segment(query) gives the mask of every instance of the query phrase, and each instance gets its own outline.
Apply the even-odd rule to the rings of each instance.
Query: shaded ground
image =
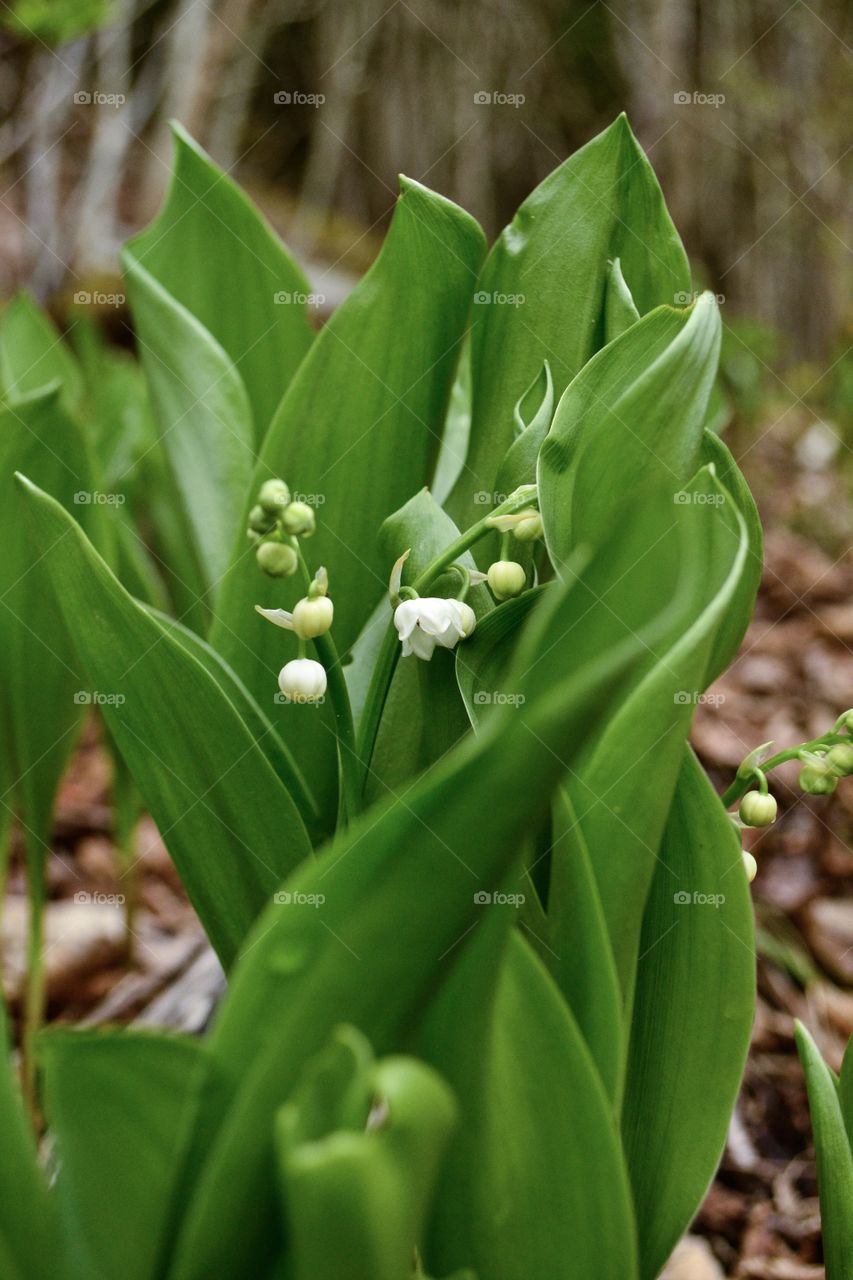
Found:
[[[793,1017],[804,1018],[835,1068],[853,1027],[853,778],[830,799],[804,797],[795,787],[797,767],[789,764],[773,776],[781,817],[766,833],[746,833],[760,866],[753,892],[759,929],[759,1003],[749,1063],[722,1165],[692,1231],[669,1275],[674,1280],[818,1280],[823,1276],[816,1185],[804,1086],[793,1043]],[[736,446],[758,498],[768,535],[765,573],[758,608],[737,660],[697,710],[693,740],[720,791],[748,750],[771,738],[781,748],[815,736],[830,727],[841,710],[853,706],[853,561],[849,555],[851,506],[836,465],[846,450],[813,436],[805,418],[788,415],[769,433]],[[141,1021],[201,1030],[224,983],[153,824],[145,819],[138,830],[139,888],[132,964],[124,957],[123,905],[114,899],[129,894],[129,877],[118,875],[110,830],[109,767],[91,726],[62,788],[49,873],[48,984],[51,1018],[74,1022]],[[11,874],[11,908],[7,920],[8,987],[14,1002],[21,975],[19,939],[24,932],[23,876],[17,864]]]

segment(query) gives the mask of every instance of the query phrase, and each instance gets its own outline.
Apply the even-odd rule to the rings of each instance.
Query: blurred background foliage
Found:
[[[174,116],[250,191],[334,304],[373,256],[390,215],[401,170],[470,208],[493,237],[532,186],[623,109],[650,155],[701,282],[720,294],[727,330],[722,377],[743,422],[755,422],[776,399],[807,413],[818,405],[846,446],[852,444],[851,306],[850,146],[852,9],[842,0],[630,0],[617,6],[596,0],[348,0],[11,0],[0,8],[5,73],[0,84],[2,294],[27,286],[58,315],[75,293],[115,276],[118,245],[154,214],[171,167],[168,120]]]

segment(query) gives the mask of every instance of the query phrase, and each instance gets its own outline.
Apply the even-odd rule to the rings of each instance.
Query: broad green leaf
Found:
[[[197,588],[200,595],[207,590],[212,600],[225,571],[241,516],[256,456],[251,412],[244,385],[230,357],[196,318],[128,251],[124,251],[123,262],[137,340],[163,448],[168,457],[188,520],[201,575]]]
[[[853,1158],[833,1077],[806,1028],[797,1021],[795,1028],[797,1044],[807,1084],[817,1160],[824,1256],[827,1280],[850,1280],[853,1275]]]
[[[172,1186],[195,1103],[206,1085],[211,1063],[203,1045],[190,1038],[138,1032],[103,1030],[88,1032],[64,1030],[47,1032],[40,1041],[46,1114],[56,1146],[59,1169],[56,1194],[72,1275],[89,1280],[151,1280],[162,1248]]]
[[[656,178],[623,115],[612,125],[563,163],[526,199],[489,254],[478,284],[472,324],[472,419],[468,459],[452,496],[449,512],[463,529],[476,517],[472,498],[478,490],[492,491],[498,466],[512,440],[512,408],[547,357],[558,396],[605,340],[603,313],[609,260],[619,257],[640,315],[691,289],[688,261],[666,209]]]
[[[192,314],[230,359],[245,386],[252,409],[255,444],[259,444],[292,377],[311,344],[313,333],[305,313],[310,287],[301,270],[243,191],[209,158],[180,125],[173,124],[175,155],[171,183],[165,204],[150,226],[128,243],[124,254],[167,290],[178,306]]]
[[[715,374],[719,348],[720,316],[709,294],[702,296],[691,308],[681,311],[661,307],[643,318],[595,356],[572,383],[559,403],[550,432],[539,454],[538,479],[546,542],[552,562],[558,569],[576,546],[588,540],[595,545],[611,525],[626,497],[651,482],[669,481],[672,502],[682,501],[682,487],[698,467],[706,405]]]
[[[351,647],[387,586],[389,569],[376,537],[377,527],[427,482],[433,464],[483,246],[481,230],[464,211],[418,184],[404,179],[394,217],[378,260],[321,331],[286,394],[264,444],[261,463],[246,494],[246,511],[262,481],[274,474],[317,504],[317,532],[304,547],[312,568],[325,564],[335,607],[334,640],[342,656]],[[210,637],[262,705],[270,693],[269,672],[292,655],[274,628],[254,613],[254,604],[290,608],[303,589],[300,580],[272,580],[261,575],[241,527]],[[296,721],[288,707],[285,733],[298,733],[303,764],[334,813],[335,744],[328,707]]]
[[[482,924],[430,1010],[425,1041],[427,1057],[447,1079],[461,1101],[461,1125],[443,1173],[429,1261],[440,1269],[470,1263],[478,1274],[494,1280],[526,1280],[533,1275],[563,1280],[592,1275],[611,1280],[632,1280],[636,1275],[636,1239],[628,1180],[611,1107],[579,1029],[543,966],[517,931],[509,933],[492,1000],[482,989],[482,974],[493,967],[492,924]],[[495,914],[502,908],[491,904],[480,909]],[[481,1017],[484,1005],[492,1016]]]
[[[646,637],[614,638],[606,616],[588,619],[569,663],[560,641],[578,622],[575,610],[584,592],[554,585],[548,603],[526,629],[517,654],[517,679],[524,679],[538,657],[539,682],[520,713],[505,707],[478,736],[459,745],[399,803],[379,805],[349,827],[314,863],[306,863],[285,886],[290,899],[268,909],[249,942],[214,1031],[213,1050],[233,1089],[231,1105],[222,1115],[211,1149],[208,1117],[200,1118],[195,1153],[182,1183],[185,1196],[195,1189],[172,1267],[171,1280],[197,1280],[214,1267],[224,1270],[246,1260],[246,1222],[267,1223],[269,1152],[266,1142],[270,1116],[287,1097],[299,1068],[342,1019],[352,1021],[381,1053],[395,1048],[435,988],[438,971],[455,963],[458,943],[477,918],[476,892],[496,888],[516,859],[523,836],[545,813],[556,782],[578,757],[597,717],[606,717]],[[647,624],[656,623],[657,601],[649,598]],[[216,1209],[228,1199],[229,1214]],[[265,1247],[261,1232],[254,1248]],[[402,927],[407,945],[399,946]]]
[[[2,1135],[2,1155],[0,1159],[0,1269],[5,1280],[62,1280],[68,1273],[59,1249],[58,1226],[56,1209],[39,1166],[36,1150],[13,1075],[8,1043],[5,1009],[5,1002],[0,1001],[0,1051],[3,1059],[0,1065],[0,1131]]]
[[[644,902],[656,864],[657,850],[681,764],[681,754],[698,695],[707,687],[717,634],[732,609],[742,602],[741,584],[745,573],[750,573],[748,536],[744,520],[707,466],[683,490],[691,501],[673,506],[692,528],[692,544],[680,545],[672,535],[627,546],[613,558],[611,584],[635,580],[641,568],[652,573],[659,590],[672,599],[669,629],[649,651],[636,683],[608,724],[581,769],[567,780],[570,797],[593,863],[618,972],[629,1010]],[[631,627],[631,589],[612,596],[613,585],[602,592],[602,604],[614,607],[613,625]]]
[[[232,704],[263,750],[267,758],[298,807],[305,823],[309,826],[317,819],[316,803],[293,755],[282,741],[265,712],[260,708],[242,682],[217,651],[190,629],[154,608],[148,608],[149,613],[173,638],[213,676],[223,693]]]
[[[77,424],[62,407],[55,383],[52,389],[0,407],[0,540],[4,549],[0,565],[0,682],[7,762],[11,774],[3,788],[2,804],[8,812],[16,808],[22,820],[35,891],[41,880],[40,869],[50,835],[53,803],[58,782],[72,749],[89,701],[85,671],[76,657],[56,601],[46,589],[40,563],[45,547],[35,547],[24,522],[22,505],[14,485],[14,472],[22,467],[76,513],[103,549],[109,541],[103,508],[90,500],[98,486],[87,447]]]
[[[747,1054],[755,1006],[755,964],[751,900],[742,860],[740,840],[700,765],[687,749],[660,849],[645,911],[640,942],[622,1126],[640,1234],[641,1280],[654,1279],[700,1206],[721,1157]]]
[[[621,992],[589,851],[565,785],[555,798],[550,844],[546,854],[532,869],[537,879],[545,878],[547,910],[541,905],[532,880],[520,878],[506,889],[527,895],[519,917],[526,937],[552,975],[588,1045],[608,1095],[616,1099],[623,1071],[624,1036]],[[519,690],[508,683],[515,630],[542,594],[541,587],[502,604],[481,623],[471,640],[457,650],[457,677],[473,724],[477,727],[493,705],[519,706]]]
[[[422,1250],[424,1227],[432,1189],[457,1111],[449,1087],[427,1066],[411,1058],[393,1057],[374,1062],[368,1046],[353,1028],[340,1028],[323,1054],[311,1062],[291,1101],[278,1114],[276,1124],[278,1166],[283,1197],[293,1280],[403,1280],[409,1278],[416,1248]]]
[[[45,313],[26,294],[20,294],[8,305],[0,321],[0,385],[4,398],[17,399],[25,398],[55,383],[59,384],[63,407],[70,410],[78,403],[82,389],[82,376],[78,365],[67,345]]]
[[[173,857],[187,891],[224,964],[230,964],[249,927],[284,875],[311,852],[310,842],[297,807],[268,760],[257,737],[210,671],[123,589],[70,516],[51,498],[21,477],[34,541],[43,560],[38,585],[70,630],[84,671],[101,695],[100,710]]]

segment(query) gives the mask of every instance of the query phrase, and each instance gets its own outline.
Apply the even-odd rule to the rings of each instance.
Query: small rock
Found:
[[[704,1238],[693,1236],[686,1236],[679,1243],[661,1275],[659,1280],[725,1280],[725,1275],[719,1263],[713,1254],[708,1243]]]
[[[811,903],[806,912],[806,933],[812,950],[827,972],[846,985],[853,985],[853,898],[822,898]]]

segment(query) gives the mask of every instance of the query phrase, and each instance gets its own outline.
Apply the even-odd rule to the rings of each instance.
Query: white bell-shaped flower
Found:
[[[288,701],[299,703],[316,702],[324,696],[327,686],[327,679],[325,670],[319,662],[306,658],[298,658],[288,662],[279,673],[278,681],[281,692]]]
[[[470,606],[460,600],[425,597],[412,600],[405,600],[397,606],[394,615],[394,622],[402,643],[402,653],[404,657],[412,654],[426,661],[430,660],[436,646],[452,650],[459,641],[472,633],[476,624],[476,617]]]

